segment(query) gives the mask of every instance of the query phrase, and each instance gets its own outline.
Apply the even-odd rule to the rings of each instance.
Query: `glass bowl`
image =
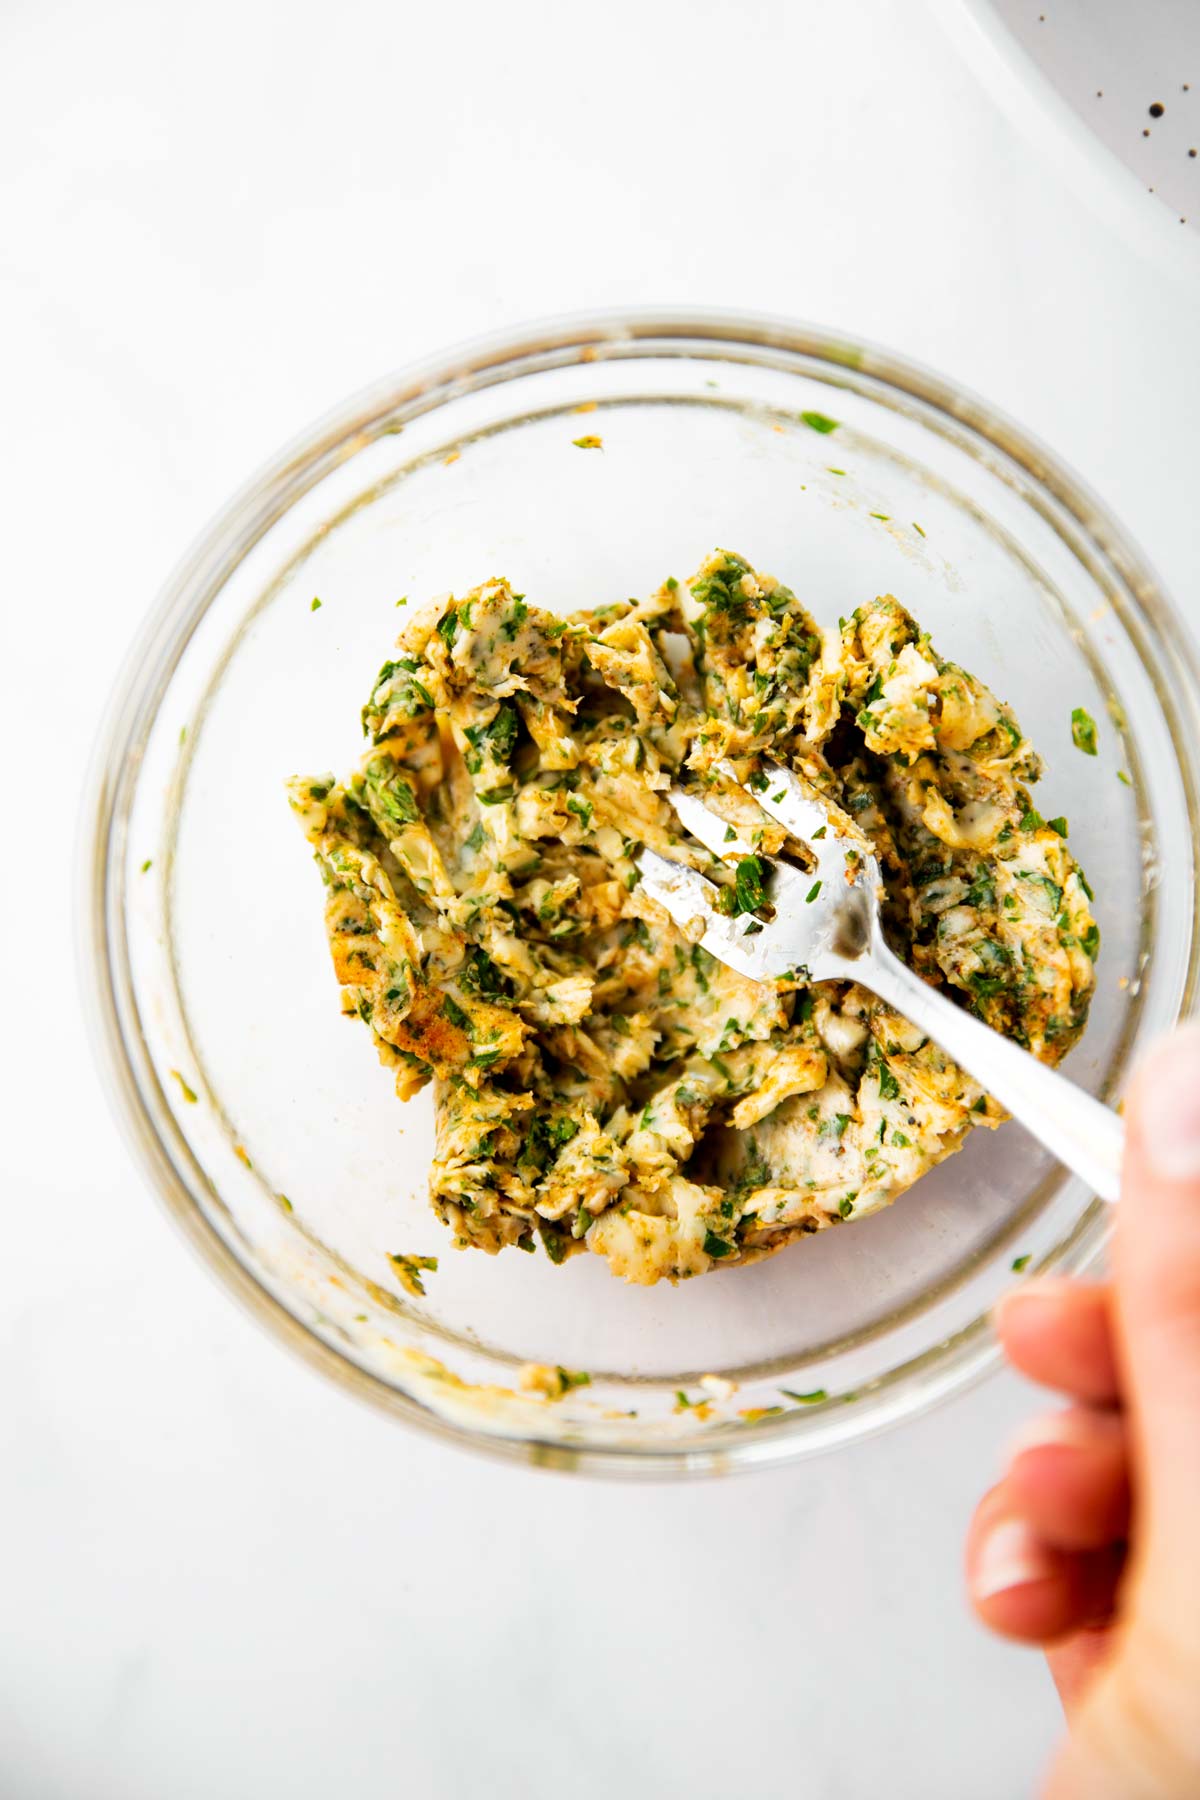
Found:
[[[720,543],[788,582],[822,622],[891,590],[939,645],[1007,698],[1048,764],[1041,810],[1070,817],[1072,847],[1091,878],[1104,939],[1090,1026],[1067,1071],[1095,1093],[1115,1097],[1141,1044],[1193,1006],[1197,980],[1195,853],[1200,712],[1194,655],[1152,572],[1102,507],[1053,457],[981,401],[889,353],[796,325],[722,314],[561,321],[471,346],[386,380],[311,430],[228,505],[167,585],[118,684],[98,753],[85,854],[87,975],[98,1056],[139,1158],[173,1215],[228,1288],[315,1365],[393,1415],[464,1444],[561,1468],[656,1476],[777,1463],[859,1438],[961,1389],[996,1360],[987,1315],[1017,1268],[1079,1270],[1103,1244],[1104,1208],[1015,1125],[982,1132],[883,1214],[808,1239],[763,1264],[645,1290],[618,1282],[600,1259],[454,1252],[425,1199],[433,1110],[427,1093],[403,1107],[365,1032],[342,1018],[323,931],[321,886],[282,789],[290,773],[349,769],[359,752],[358,710],[411,602],[504,574],[537,604],[565,609],[643,594]],[[387,1252],[438,1256],[422,1299],[398,1286]],[[526,1364],[589,1374],[557,1399],[522,1385]],[[1082,705],[1100,722],[1095,759],[1072,747],[1071,711]]]

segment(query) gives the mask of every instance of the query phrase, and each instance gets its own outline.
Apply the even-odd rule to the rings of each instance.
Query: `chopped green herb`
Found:
[[[509,763],[519,730],[519,719],[515,706],[510,702],[502,701],[494,717],[485,725],[467,727],[464,734],[476,757],[474,769],[468,757],[468,769],[473,773],[482,767],[483,755],[488,754],[494,761]]]
[[[994,907],[996,902],[995,886],[990,873],[985,868],[978,871],[966,893],[965,900],[967,904],[975,907],[988,909]]]
[[[811,887],[805,898],[807,903],[811,903],[815,901],[819,894],[822,886],[822,882],[819,878]]]
[[[803,1393],[782,1388],[778,1390],[788,1398],[801,1405],[808,1405],[817,1404],[828,1399],[827,1389],[820,1388]]]
[[[1086,754],[1092,756],[1098,755],[1097,732],[1095,721],[1085,709],[1078,707],[1071,712],[1071,730],[1073,745]]]
[[[519,628],[528,615],[529,609],[522,595],[515,595],[507,618],[502,625],[503,635],[511,641],[515,641]]]
[[[765,881],[768,871],[766,863],[757,856],[751,855],[739,860],[736,867],[733,885],[721,888],[718,901],[721,911],[731,916],[754,912],[766,903]]]
[[[314,597],[311,602],[310,611],[314,612],[322,607],[322,601],[318,598]]]
[[[365,783],[375,810],[388,824],[402,827],[416,822],[421,818],[413,787],[399,775],[396,764],[389,755],[380,754],[372,757],[364,772]]]
[[[1042,888],[1049,900],[1051,911],[1057,914],[1062,904],[1063,888],[1050,877],[1035,871],[1018,871],[1018,878],[1029,885]]]
[[[478,946],[469,946],[458,978],[462,985],[472,992],[489,999],[501,999],[510,997],[512,984],[509,979],[495,962]]]
[[[1032,1253],[1026,1253],[1015,1258],[1012,1262],[1011,1267],[1013,1272],[1019,1273],[1024,1271],[1028,1266],[1032,1259]]]
[[[182,1097],[189,1104],[197,1104],[197,1095],[177,1069],[171,1069],[170,1073],[179,1086]]]
[[[443,995],[442,1010],[446,1018],[457,1028],[470,1033],[471,1023],[469,1016],[450,995]]]
[[[436,1272],[438,1268],[438,1259],[433,1257],[395,1253],[388,1253],[388,1259],[395,1269],[402,1286],[413,1296],[423,1296],[426,1290],[421,1276],[423,1272]]]
[[[562,1235],[546,1223],[542,1222],[537,1227],[547,1256],[553,1264],[560,1265],[565,1259],[567,1253],[565,1240]]]
[[[711,1257],[718,1260],[728,1256],[733,1252],[733,1246],[725,1240],[713,1233],[710,1229],[706,1229],[703,1245],[704,1252]]]
[[[825,435],[832,434],[838,427],[841,422],[816,411],[803,411],[800,415],[802,422],[810,428],[819,433]]]

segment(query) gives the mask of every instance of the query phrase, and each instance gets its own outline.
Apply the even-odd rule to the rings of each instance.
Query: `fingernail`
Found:
[[[1007,1446],[1007,1460],[1010,1462],[1026,1451],[1049,1446],[1062,1446],[1079,1447],[1093,1441],[1093,1436],[1075,1415],[1067,1410],[1048,1413],[1027,1421],[1012,1435]]]
[[[988,1599],[1002,1592],[1048,1578],[1056,1572],[1056,1565],[1049,1552],[1023,1520],[1011,1519],[996,1524],[983,1541],[978,1552],[971,1587],[975,1600]]]
[[[1200,1178],[1200,1022],[1191,1022],[1153,1047],[1138,1076],[1138,1136],[1145,1156],[1155,1172],[1172,1182]]]

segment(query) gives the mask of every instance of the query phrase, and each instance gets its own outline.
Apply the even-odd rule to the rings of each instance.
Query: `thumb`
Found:
[[[1137,1074],[1125,1110],[1127,1137],[1121,1199],[1117,1208],[1112,1251],[1116,1332],[1132,1435],[1138,1540],[1145,1579],[1166,1599],[1176,1620],[1190,1611],[1200,1639],[1200,1548],[1196,1526],[1200,1515],[1200,1022],[1192,1022],[1154,1046]]]

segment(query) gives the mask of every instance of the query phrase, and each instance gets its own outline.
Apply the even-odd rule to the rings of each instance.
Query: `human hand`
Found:
[[[1180,1800],[1200,1795],[1200,1023],[1192,1023],[1155,1047],[1136,1077],[1125,1111],[1127,1142],[1122,1190],[1114,1221],[1109,1284],[1038,1280],[1008,1294],[997,1309],[997,1328],[1008,1360],[1025,1375],[1068,1396],[1070,1406],[1031,1422],[1012,1445],[1006,1475],[979,1503],[967,1539],[967,1576],[972,1603],[982,1622],[1003,1635],[1043,1646],[1067,1714],[1069,1733],[1047,1776],[1044,1800]]]

